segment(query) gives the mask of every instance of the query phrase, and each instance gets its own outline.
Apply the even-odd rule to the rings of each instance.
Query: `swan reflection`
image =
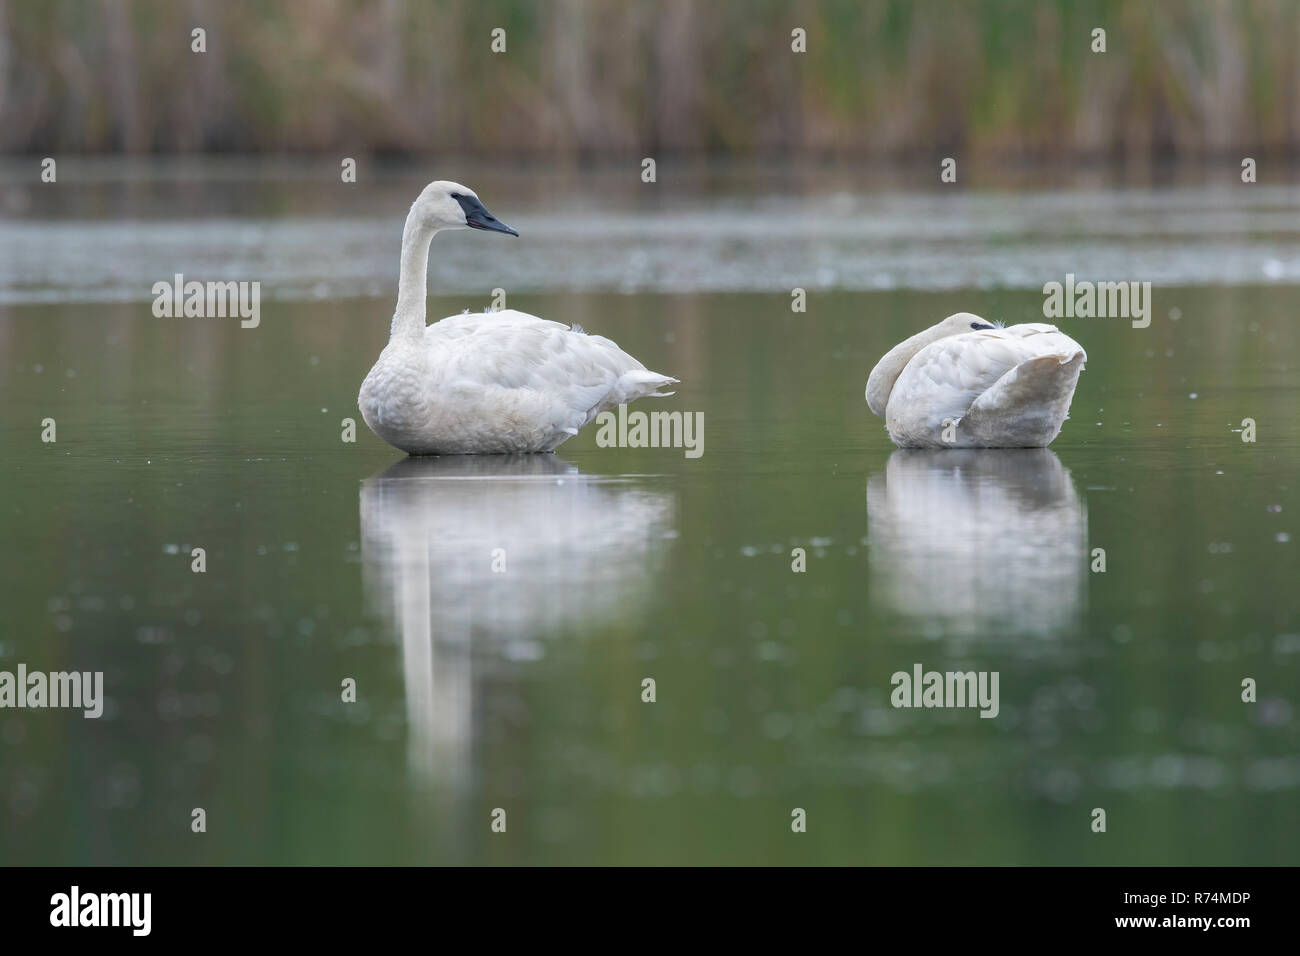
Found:
[[[1087,514],[1067,471],[1052,451],[1045,449],[898,450],[889,457],[885,472],[869,478],[867,496],[872,591],[900,614],[917,619],[934,637],[1009,636],[1063,632],[1075,628],[1085,595]]]
[[[366,597],[400,634],[408,720],[409,762],[417,777],[459,785],[466,781],[473,730],[475,660],[530,659],[543,655],[545,638],[588,631],[643,612],[652,596],[673,527],[674,499],[630,481],[587,476],[553,455],[465,456],[405,459],[364,481],[359,495]]]

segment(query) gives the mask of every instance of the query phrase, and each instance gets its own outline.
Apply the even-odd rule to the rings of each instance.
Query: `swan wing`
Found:
[[[656,394],[659,388],[676,380],[646,370],[644,365],[607,338],[514,310],[451,316],[426,328],[426,339],[434,381],[428,384],[442,395],[479,396],[503,391],[527,393],[514,398],[534,408],[541,403],[557,429],[572,435],[603,410],[638,397]]]
[[[943,338],[925,347],[907,364],[890,394],[887,423],[892,437],[904,444],[937,445],[946,420],[960,422],[1003,378],[1023,364],[1040,358],[1059,365],[1078,359],[1074,371],[1075,378],[1086,356],[1079,344],[1053,326],[1041,323],[1029,323],[1010,327],[976,331]],[[1004,416],[1033,402],[1035,396],[1025,390],[1034,384],[1042,385],[1042,376],[1025,376],[1019,388],[993,392],[982,407],[986,417],[995,407]],[[1066,408],[1073,388],[1066,397]]]
[[[1079,375],[1083,367],[1084,353],[1081,349],[1068,358],[1055,354],[1042,355],[1022,362],[1010,370],[976,400],[961,421],[961,430],[976,445],[988,447],[1044,447],[1056,437],[1066,419]]]
[[[974,402],[1013,368],[1032,359],[1054,355],[1067,362],[1077,354],[1086,359],[1081,346],[1054,326],[1034,323],[998,329],[983,330],[944,338],[925,347],[908,364],[891,394],[890,404],[899,399],[908,402],[924,399],[942,403],[946,411],[957,417],[964,414]]]

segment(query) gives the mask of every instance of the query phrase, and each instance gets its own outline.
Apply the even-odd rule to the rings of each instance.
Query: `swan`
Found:
[[[605,410],[642,397],[671,395],[660,389],[678,380],[650,371],[607,338],[514,310],[454,315],[426,327],[425,293],[430,242],[439,231],[471,228],[518,236],[517,232],[487,211],[473,190],[451,181],[435,181],[426,186],[412,205],[403,231],[398,298],[388,343],[362,384],[357,402],[365,422],[379,438],[413,455],[493,454],[550,452]]]
[[[1054,326],[1038,322],[1002,327],[962,311],[896,345],[877,364],[867,380],[866,399],[871,412],[883,418],[891,440],[900,447],[996,448],[1003,447],[1046,447],[1060,432],[1087,355],[1081,346]]]

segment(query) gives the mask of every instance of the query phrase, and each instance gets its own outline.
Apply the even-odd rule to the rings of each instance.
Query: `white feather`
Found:
[[[968,313],[960,313],[896,346],[872,371],[868,386],[868,399],[874,412],[883,414],[890,438],[901,447],[1044,447],[1061,432],[1086,354],[1080,345],[1052,325],[1036,323],[971,330],[971,326],[990,324]]]
[[[456,183],[431,183],[413,205],[404,230],[399,297],[390,340],[363,383],[358,401],[365,422],[382,439],[411,454],[478,454],[550,452],[606,409],[643,397],[663,395],[661,388],[678,380],[648,370],[609,339],[514,310],[454,315],[426,327],[424,298],[429,243],[438,230],[466,228],[466,217],[455,197],[475,195]]]

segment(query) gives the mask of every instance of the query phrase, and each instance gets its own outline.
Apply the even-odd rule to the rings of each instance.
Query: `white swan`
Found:
[[[889,436],[899,447],[1046,447],[1060,432],[1086,358],[1083,347],[1053,326],[1036,322],[1000,328],[972,314],[962,312],[954,315],[892,348],[870,372],[865,398],[873,414],[884,417]]]
[[[551,452],[604,410],[641,397],[666,395],[659,389],[678,380],[648,370],[609,339],[513,310],[452,316],[426,327],[425,299],[429,245],[437,231],[471,228],[519,235],[488,212],[471,189],[452,182],[438,180],[426,186],[412,206],[403,233],[398,299],[388,344],[362,384],[358,402],[364,420],[377,436],[413,455]]]

